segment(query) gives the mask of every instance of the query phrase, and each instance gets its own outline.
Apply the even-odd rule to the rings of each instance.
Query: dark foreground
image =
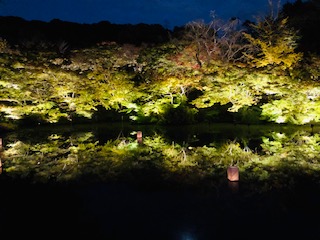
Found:
[[[127,239],[199,240],[210,239],[288,239],[292,236],[296,239],[320,239],[319,223],[320,209],[320,193],[319,188],[316,184],[305,182],[296,185],[295,189],[281,190],[271,190],[262,194],[247,187],[245,183],[233,183],[226,181],[218,185],[193,187],[167,185],[152,182],[136,183],[123,182],[111,183],[33,184],[28,184],[21,181],[11,181],[2,177],[0,184],[0,213],[0,233],[1,239],[68,239],[106,239],[110,240]]]

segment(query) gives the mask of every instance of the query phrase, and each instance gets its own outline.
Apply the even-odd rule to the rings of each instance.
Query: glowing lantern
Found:
[[[227,177],[229,181],[239,181],[239,168],[236,166],[229,166],[227,169]]]
[[[137,134],[137,139],[138,143],[142,143],[142,131],[138,131]]]
[[[142,131],[138,131],[137,134],[137,138],[139,138],[137,139],[142,138]]]

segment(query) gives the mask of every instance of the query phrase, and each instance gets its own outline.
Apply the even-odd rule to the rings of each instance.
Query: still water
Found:
[[[294,179],[286,178],[294,183],[287,186],[280,179],[276,181],[258,182],[242,180],[231,182],[222,174],[215,178],[208,177],[194,180],[189,172],[172,179],[170,171],[157,168],[135,168],[116,174],[108,168],[107,172],[92,171],[84,177],[80,174],[85,172],[82,167],[75,171],[71,162],[64,163],[62,168],[69,177],[59,181],[61,175],[51,169],[58,167],[32,154],[30,148],[22,153],[29,156],[21,159],[17,153],[13,158],[3,159],[3,170],[0,176],[0,234],[3,239],[31,238],[36,239],[74,239],[78,238],[118,240],[127,239],[199,240],[212,239],[268,239],[279,238],[320,239],[319,223],[320,209],[320,186],[317,177],[309,177],[304,174]],[[9,151],[11,144],[21,141],[32,145],[47,144],[48,136],[57,135],[68,138],[72,135],[85,132],[92,132],[90,140],[102,145],[113,139],[121,137],[134,138],[136,131],[142,131],[144,139],[155,134],[163,136],[166,142],[178,144],[187,148],[213,144],[217,147],[228,141],[238,141],[242,147],[260,152],[261,137],[275,132],[289,135],[301,130],[310,137],[317,133],[317,128],[280,126],[247,126],[222,124],[172,127],[126,125],[120,124],[109,124],[105,125],[94,125],[23,129],[2,135],[4,150]],[[111,174],[110,178],[100,178],[104,174]],[[46,174],[47,166],[51,166],[50,174]],[[55,154],[52,161],[61,161]],[[81,142],[83,148],[89,146]],[[282,187],[273,186],[281,183]],[[73,135],[73,146],[76,141]],[[91,151],[90,156],[96,156]],[[32,164],[39,166],[35,169]],[[101,165],[95,165],[101,169]],[[84,152],[89,151],[87,147]],[[36,158],[36,162],[31,161]]]

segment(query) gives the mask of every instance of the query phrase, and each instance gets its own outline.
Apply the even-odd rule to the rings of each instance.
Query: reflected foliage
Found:
[[[212,142],[206,145],[192,146],[187,143],[168,142],[164,136],[158,133],[143,137],[143,141],[138,141],[135,137],[136,132],[132,132],[128,137],[120,136],[114,139],[110,139],[104,143],[99,142],[92,132],[83,132],[75,134],[52,134],[40,141],[20,140],[15,137],[9,137],[2,153],[3,175],[10,178],[20,178],[36,182],[71,182],[85,179],[89,181],[113,181],[121,179],[159,179],[187,184],[194,184],[202,182],[219,184],[224,181],[227,167],[231,165],[239,166],[241,182],[248,184],[261,184],[261,190],[273,186],[277,188],[291,187],[302,178],[309,178],[318,183],[320,171],[319,145],[320,139],[319,134],[314,134],[301,130],[292,133],[271,132],[261,138],[260,151],[254,150],[249,147],[246,139],[234,140],[228,140],[222,143]]]

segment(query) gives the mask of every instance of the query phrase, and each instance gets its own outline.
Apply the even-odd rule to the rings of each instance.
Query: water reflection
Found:
[[[313,133],[303,128],[251,128],[250,133],[228,124],[225,129],[220,126],[206,126],[201,132],[199,126],[190,126],[190,135],[186,133],[186,127],[167,130],[156,127],[129,126],[125,128],[94,126],[41,129],[28,129],[3,135],[2,167],[3,171],[0,177],[1,199],[0,231],[9,239],[30,236],[42,239],[49,235],[58,238],[62,236],[73,238],[104,239],[148,239],[175,240],[188,239],[192,240],[221,239],[255,239],[263,233],[264,237],[271,239],[275,236],[286,238],[291,237],[318,239],[318,222],[313,220],[320,215],[320,181],[319,136],[315,125]],[[228,181],[227,176],[227,169],[230,165],[239,167],[239,181]],[[138,130],[142,133],[143,141],[139,143],[137,137]],[[183,132],[184,137],[178,136],[178,132]],[[238,136],[234,136],[236,132],[240,132]],[[30,221],[30,216],[36,220]]]
[[[150,128],[139,126],[139,130],[135,130],[136,126],[129,126],[124,130],[122,124],[121,128],[101,126],[88,129],[79,127],[69,128],[30,129],[9,133],[3,137],[5,142],[2,153],[2,164],[6,177],[24,177],[30,180],[43,182],[54,181],[72,181],[87,178],[95,179],[104,181],[116,178],[131,178],[135,179],[158,178],[187,183],[196,183],[208,180],[218,182],[226,178],[226,171],[230,169],[237,169],[236,175],[232,174],[239,180],[239,168],[242,182],[259,182],[262,186],[266,181],[269,187],[272,182],[278,187],[288,187],[296,182],[296,178],[305,177],[314,178],[316,182],[320,174],[319,144],[320,138],[314,127],[311,132],[301,128],[291,129],[280,129],[256,127],[251,129],[250,134],[232,125],[226,125],[224,128],[210,125],[203,128],[196,126],[187,126],[191,133],[184,139],[174,139],[173,136],[182,132],[186,134],[187,129],[185,127],[173,129]],[[253,139],[257,145],[257,138],[261,139],[258,145],[253,146],[249,144]],[[193,143],[194,137],[189,141],[189,136],[197,135],[197,143]],[[231,133],[239,133],[238,137],[229,138]],[[223,139],[222,134],[226,134]],[[201,136],[205,136],[202,140]]]
[[[237,181],[228,181],[228,188],[234,193],[238,193],[239,191],[239,182]]]
[[[183,233],[182,231],[179,239],[184,240],[197,240],[197,238],[194,233],[187,231],[183,231]]]

